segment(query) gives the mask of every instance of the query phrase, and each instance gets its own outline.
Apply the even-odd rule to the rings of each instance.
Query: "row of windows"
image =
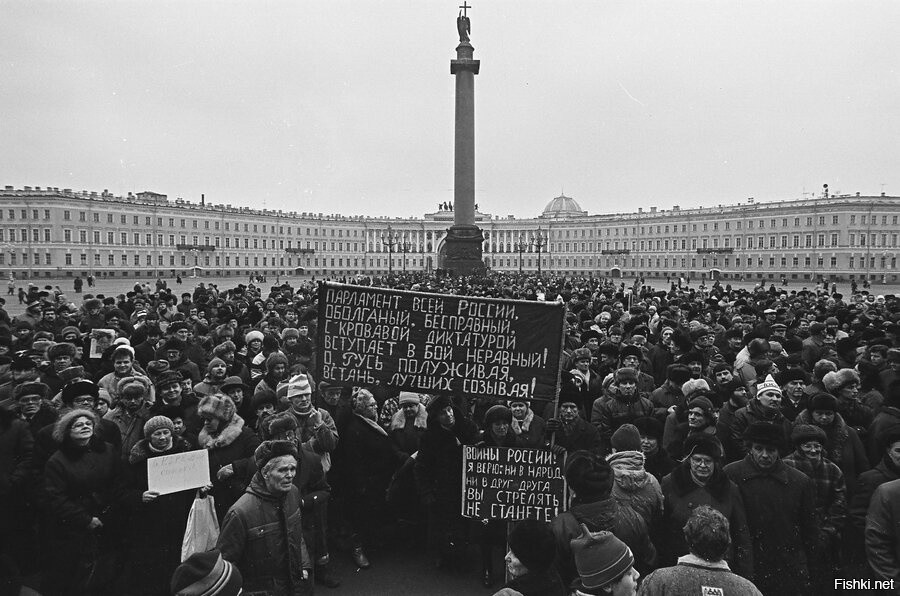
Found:
[[[618,266],[642,269],[651,268],[679,268],[686,269],[689,264],[692,269],[701,268],[742,268],[752,269],[756,267],[764,267],[768,262],[768,267],[795,268],[811,268],[813,263],[813,257],[784,256],[778,257],[726,257],[673,257],[641,258],[635,257],[605,257],[596,259],[596,266],[609,268]],[[595,267],[595,259],[591,257],[571,258],[549,257],[541,259],[542,266],[554,268],[571,268],[591,269]],[[897,257],[882,257],[869,256],[868,261],[870,269],[896,269]],[[492,266],[514,268],[518,267],[519,263],[518,259],[513,257],[495,257],[490,259]],[[849,256],[846,263],[849,269],[866,267],[866,257],[858,257]],[[537,260],[529,257],[522,262],[522,267],[535,268]],[[837,269],[839,260],[837,256],[831,256],[827,262],[830,268]],[[825,257],[820,256],[815,259],[817,268],[825,268],[826,261]]]

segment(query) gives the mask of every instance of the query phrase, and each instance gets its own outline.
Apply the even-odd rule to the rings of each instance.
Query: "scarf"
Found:
[[[525,418],[520,421],[514,417],[512,420],[511,427],[515,435],[519,435],[524,432],[527,433],[534,418],[534,412],[528,407]]]

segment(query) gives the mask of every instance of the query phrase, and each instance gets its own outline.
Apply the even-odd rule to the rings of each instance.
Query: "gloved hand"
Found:
[[[562,426],[561,421],[557,418],[549,418],[546,422],[546,432],[549,433],[555,432],[560,430]]]

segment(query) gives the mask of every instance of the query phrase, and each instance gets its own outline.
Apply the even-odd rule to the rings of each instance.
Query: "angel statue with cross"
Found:
[[[459,14],[457,20],[457,26],[459,37],[461,43],[470,41],[469,35],[471,32],[471,27],[470,20],[466,15],[466,10],[472,7],[467,5],[465,1],[463,5],[458,8],[462,9]]]

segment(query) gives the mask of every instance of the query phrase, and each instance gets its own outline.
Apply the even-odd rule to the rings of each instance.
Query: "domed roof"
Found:
[[[579,217],[587,215],[587,212],[582,210],[579,204],[572,198],[562,194],[550,201],[544,210],[541,216],[543,218],[560,218]]]

